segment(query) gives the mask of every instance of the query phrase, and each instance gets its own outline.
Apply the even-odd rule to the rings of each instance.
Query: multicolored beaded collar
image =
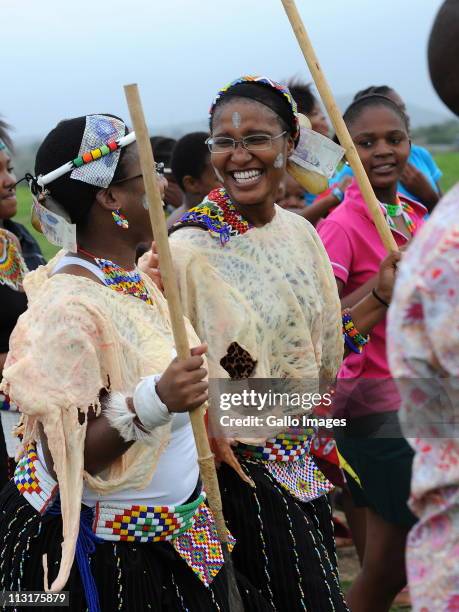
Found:
[[[27,267],[15,239],[5,229],[0,229],[0,285],[5,285],[16,291],[23,291],[22,283],[25,275],[28,271]]]
[[[172,227],[170,233],[182,227],[191,226],[196,226],[209,231],[211,235],[218,236],[222,245],[229,241],[231,237],[241,235],[247,232],[253,226],[240,215],[230,197],[224,188],[217,188],[210,192],[202,203],[186,212]]]
[[[77,251],[93,259],[103,274],[106,285],[115,291],[136,297],[149,304],[153,303],[149,293],[145,284],[137,269],[127,270],[119,266],[115,263],[107,259],[97,257],[79,247]]]
[[[409,215],[409,213],[414,213],[413,209],[410,204],[400,199],[399,196],[396,196],[396,204],[382,204],[387,214],[386,218],[389,226],[392,229],[396,229],[396,225],[393,219],[398,216],[403,216],[404,221],[410,234],[413,234],[416,228],[415,224]]]

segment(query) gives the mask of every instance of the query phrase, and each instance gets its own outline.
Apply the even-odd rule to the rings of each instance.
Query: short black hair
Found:
[[[172,172],[180,188],[184,191],[183,178],[188,175],[194,178],[199,179],[204,171],[210,155],[209,150],[205,142],[209,135],[207,132],[194,132],[185,135],[177,141],[173,150],[171,161],[171,166]]]
[[[171,159],[173,150],[176,143],[176,140],[172,138],[164,136],[155,136],[150,138],[150,142],[154,153],[155,162],[159,163],[163,163],[168,168],[170,168]]]
[[[459,73],[456,62],[453,58],[459,54],[459,3],[455,0],[446,0],[442,5],[437,15],[430,34],[428,48],[428,62],[430,75],[434,88],[441,99],[455,115],[459,115]]]
[[[35,172],[36,176],[47,174],[65,163],[70,161],[78,156],[86,124],[86,115],[61,121],[45,138],[37,151],[35,165]],[[94,202],[96,195],[101,188],[72,178],[70,172],[46,185],[46,189],[54,200],[60,204],[69,215],[72,222],[81,228],[86,224],[90,210]],[[120,156],[113,178],[113,182],[126,177],[123,161],[130,147],[121,149]],[[105,115],[119,119],[113,115]]]
[[[385,107],[393,111],[399,117],[408,133],[409,130],[409,124],[407,116],[399,106],[391,99],[384,95],[372,93],[370,94],[364,95],[356,99],[351,103],[343,114],[343,118],[347,126],[351,125],[359,118],[363,111],[368,108]]]
[[[0,119],[0,138],[4,143],[10,152],[13,152],[13,145],[12,140],[9,134],[9,131],[11,128],[6,122]]]
[[[318,105],[318,101],[316,97],[312,92],[312,83],[307,83],[297,80],[292,80],[287,83],[287,85],[298,107],[298,112],[308,116],[311,114],[315,106]]]
[[[381,85],[377,86],[373,85],[359,91],[354,95],[353,100],[354,102],[360,98],[373,94],[379,94],[384,96],[388,96],[394,89],[387,85]]]

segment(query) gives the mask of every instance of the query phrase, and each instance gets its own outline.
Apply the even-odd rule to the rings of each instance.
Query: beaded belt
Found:
[[[256,446],[240,444],[236,447],[237,453],[246,458],[260,459],[262,460],[280,462],[289,462],[296,461],[309,452],[311,441],[311,436],[306,434],[298,435],[287,433],[281,433],[275,438],[271,438],[265,441],[264,446]]]
[[[100,501],[96,504],[92,531],[102,540],[146,543],[169,541],[178,553],[187,563],[203,583],[208,587],[224,563],[223,553],[212,514],[205,502],[205,493],[201,493],[197,499],[185,504],[173,506],[153,506],[137,505],[129,506]],[[58,484],[46,471],[37,454],[35,444],[30,443],[17,465],[13,479],[19,491],[24,497],[40,514],[44,514],[58,492]],[[234,547],[235,539],[229,534],[229,550]]]
[[[175,506],[153,506],[136,505],[128,507],[108,502],[97,502],[93,530],[98,537],[109,541],[148,542],[169,541],[178,553],[187,563],[203,583],[208,587],[224,563],[223,553],[212,514],[204,502],[206,494],[202,493],[196,500],[186,504]],[[234,547],[235,539],[229,534],[229,549]]]
[[[254,446],[239,444],[236,448],[236,453],[248,460],[261,460],[267,470],[276,481],[294,497],[300,501],[305,502],[311,501],[333,490],[333,485],[321,472],[309,454],[312,436],[307,434],[297,434],[287,433],[279,434],[276,438],[268,439],[263,446]]]
[[[47,472],[37,456],[35,443],[31,443],[26,448],[24,453],[18,462],[14,474],[13,479],[19,491],[26,499],[40,514],[44,514],[51,501],[53,500],[58,491],[58,484]]]

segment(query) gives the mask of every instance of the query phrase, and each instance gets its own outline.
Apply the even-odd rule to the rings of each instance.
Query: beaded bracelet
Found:
[[[369,335],[364,336],[359,332],[355,326],[349,309],[344,309],[342,313],[343,336],[345,343],[349,349],[356,353],[360,354],[363,350],[363,346],[367,344],[369,340]]]

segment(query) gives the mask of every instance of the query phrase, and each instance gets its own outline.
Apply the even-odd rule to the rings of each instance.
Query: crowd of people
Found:
[[[287,165],[302,136],[304,114],[314,132],[332,138],[332,129],[311,86],[296,80],[282,85],[265,76],[242,76],[219,90],[211,106],[208,132],[193,132],[177,140],[159,135],[151,140],[169,231],[169,241],[192,355],[178,360],[134,135],[122,118],[104,113],[62,120],[40,143],[33,171],[25,176],[32,194],[35,225],[49,240],[67,246],[47,263],[30,231],[13,219],[17,211],[14,149],[7,124],[0,121],[0,531],[0,591],[17,593],[68,590],[71,611],[234,611],[230,575],[234,574],[242,606],[246,611],[387,612],[395,601],[418,612],[459,612],[459,444],[453,436],[459,367],[459,216],[457,187],[443,197],[439,181],[443,175],[428,150],[412,143],[405,104],[393,87],[373,84],[358,91],[342,116],[399,251],[387,253],[350,166],[344,160],[321,194],[310,193]],[[318,406],[317,415],[339,417],[346,425],[333,430],[280,425],[256,433],[242,429],[230,436],[215,426],[219,408],[212,381],[249,387],[252,381],[265,386],[293,383],[332,396],[331,404]],[[447,58],[459,50],[459,7],[454,0],[444,1],[428,41],[432,82],[443,101],[459,115],[459,72]],[[232,560],[228,567],[202,481],[189,413],[203,405],[208,407],[208,433],[216,465]],[[355,547],[361,571],[345,590],[338,571],[334,509],[338,503],[346,515],[348,543]],[[299,405],[288,416],[305,414]]]

